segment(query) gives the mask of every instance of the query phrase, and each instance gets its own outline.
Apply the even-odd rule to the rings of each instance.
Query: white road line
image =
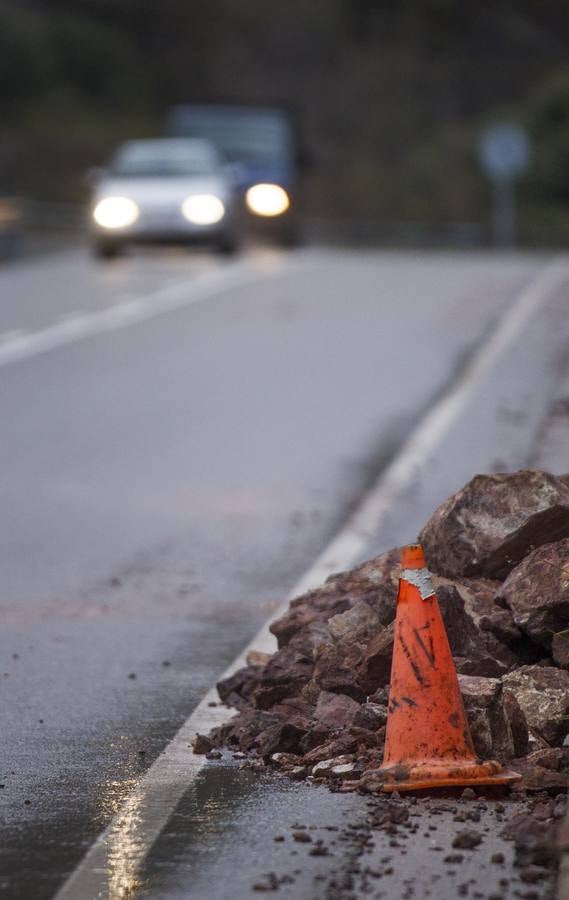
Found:
[[[4,344],[21,338],[25,336],[25,331],[21,329],[15,329],[0,333],[0,346]]]
[[[301,252],[272,260],[270,265],[262,261],[254,263],[247,261],[237,262],[192,278],[176,282],[147,295],[130,297],[115,305],[93,313],[76,311],[64,315],[60,320],[45,328],[34,332],[7,332],[0,336],[0,367],[28,359],[92,336],[116,330],[197,303],[234,288],[292,274],[310,264],[311,255]]]
[[[387,512],[425,465],[436,446],[440,443],[503,354],[513,346],[520,332],[548,297],[569,275],[569,262],[559,258],[544,267],[508,310],[491,336],[479,349],[463,372],[420,421],[399,454],[385,470],[338,534],[296,585],[286,600],[221,677],[225,678],[244,665],[250,648],[273,653],[276,641],[269,631],[270,621],[286,612],[290,599],[321,584],[331,572],[345,569],[359,560]],[[56,896],[56,900],[114,900],[133,895],[139,883],[138,874],[145,858],[182,797],[207,763],[204,757],[194,755],[188,746],[196,733],[205,733],[227,721],[235,712],[225,707],[208,705],[219,700],[214,687],[206,695],[150,768]]]

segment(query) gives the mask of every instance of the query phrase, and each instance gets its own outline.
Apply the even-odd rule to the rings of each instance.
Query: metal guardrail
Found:
[[[61,203],[24,200],[23,210],[24,225],[26,229],[37,230],[70,231],[74,231],[85,226],[86,221],[85,206],[80,204],[68,203]]]
[[[35,201],[20,197],[0,195],[0,260],[9,260],[48,247],[65,245],[83,236],[86,232],[86,221],[85,207],[79,204]]]

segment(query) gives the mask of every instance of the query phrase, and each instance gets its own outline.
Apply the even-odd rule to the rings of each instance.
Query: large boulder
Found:
[[[459,675],[459,683],[476,753],[484,759],[508,760],[516,755],[516,749],[511,727],[504,704],[503,689],[499,679]]]
[[[530,553],[510,574],[499,591],[498,598],[507,605],[512,612],[515,624],[534,641],[547,649],[552,650],[555,637],[554,657],[557,664],[566,667],[569,655],[569,538],[542,546]]]
[[[434,572],[451,578],[475,576],[501,580],[534,548],[569,536],[569,486],[553,475],[537,470],[506,474],[476,475],[465,487],[449,498],[437,509],[421,532],[419,538],[424,548],[428,563]]]
[[[501,678],[505,688],[514,695],[526,718],[530,731],[551,745],[558,746],[569,732],[569,672],[550,666],[533,666],[523,666]]]

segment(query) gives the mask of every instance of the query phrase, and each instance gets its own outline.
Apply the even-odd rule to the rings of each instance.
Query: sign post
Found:
[[[480,164],[492,183],[493,191],[493,239],[496,246],[511,247],[516,241],[515,181],[528,167],[531,155],[531,143],[528,135],[524,128],[515,122],[502,122],[489,127],[481,136],[478,147],[478,152]]]

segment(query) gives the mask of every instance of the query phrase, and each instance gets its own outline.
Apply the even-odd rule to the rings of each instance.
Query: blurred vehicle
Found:
[[[230,172],[212,143],[201,139],[162,139],[128,141],[117,149],[108,169],[98,174],[91,210],[91,227],[94,251],[98,257],[109,258],[118,255],[128,243],[189,243],[204,242],[214,246],[221,253],[232,254],[238,246],[238,228],[235,186]]]
[[[18,255],[21,250],[24,232],[24,206],[20,198],[0,194],[0,259],[6,259]]]
[[[235,168],[236,181],[243,200],[249,223],[256,230],[271,234],[288,244],[298,243],[300,236],[299,189],[299,170],[304,160],[299,148],[292,116],[283,109],[247,106],[187,104],[171,108],[166,119],[166,133],[179,137],[200,137],[212,141]]]

